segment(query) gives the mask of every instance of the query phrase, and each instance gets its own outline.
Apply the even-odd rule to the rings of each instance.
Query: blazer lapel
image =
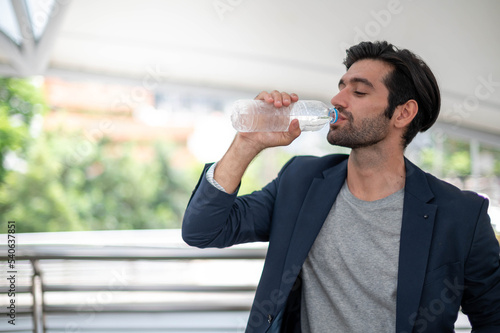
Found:
[[[288,248],[284,267],[287,268],[301,267],[309,252],[340,190],[345,181],[347,172],[347,159],[334,167],[326,170],[318,177],[314,179],[308,191],[299,213],[289,245],[294,244]],[[301,268],[293,270],[298,274]]]
[[[418,308],[423,287],[430,248],[435,216],[438,206],[428,203],[434,196],[429,187],[424,173],[406,159],[406,181],[400,244],[398,279],[397,296],[396,332],[412,332]]]

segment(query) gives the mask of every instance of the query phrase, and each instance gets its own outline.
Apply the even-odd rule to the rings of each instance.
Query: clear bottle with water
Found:
[[[321,129],[328,123],[336,123],[338,116],[338,111],[334,108],[329,108],[325,103],[315,100],[300,100],[288,106],[284,106],[277,108],[271,103],[267,103],[261,100],[238,100],[233,104],[231,118],[232,124],[235,129],[240,132],[287,132],[290,124],[293,119],[298,119],[300,127],[302,131],[316,131]]]

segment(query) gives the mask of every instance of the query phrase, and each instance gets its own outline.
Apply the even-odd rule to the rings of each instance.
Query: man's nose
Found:
[[[341,89],[336,95],[332,97],[331,102],[332,105],[337,108],[347,108],[347,99],[344,92]]]

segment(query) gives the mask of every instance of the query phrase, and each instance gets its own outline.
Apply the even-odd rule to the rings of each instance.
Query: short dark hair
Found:
[[[362,42],[350,48],[346,51],[347,56],[344,61],[344,64],[348,70],[355,62],[365,59],[369,59],[380,60],[393,66],[393,71],[383,80],[389,91],[388,102],[389,105],[385,113],[388,118],[391,118],[397,106],[406,103],[409,99],[414,99],[418,105],[418,113],[409,125],[403,136],[403,144],[405,148],[412,140],[418,132],[423,132],[430,128],[435,122],[439,114],[441,103],[440,91],[435,76],[425,62],[419,57],[407,49],[399,49],[385,41],[377,42]]]

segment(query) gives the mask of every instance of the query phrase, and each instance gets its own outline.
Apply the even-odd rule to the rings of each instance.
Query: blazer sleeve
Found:
[[[500,251],[498,242],[493,231],[487,211],[488,201],[484,198],[474,233],[473,239],[465,265],[465,284],[462,302],[462,311],[469,317],[474,333],[481,333],[500,332],[500,262],[499,257]]]
[[[207,181],[205,174],[211,164],[206,165],[191,197],[184,215],[182,227],[182,235],[185,242],[190,245],[202,248],[211,247],[228,247],[235,244],[259,241],[268,241],[272,218],[274,204],[281,172],[292,162],[290,160],[283,168],[277,178],[260,190],[247,195],[237,197],[237,193],[229,194],[217,189]]]

